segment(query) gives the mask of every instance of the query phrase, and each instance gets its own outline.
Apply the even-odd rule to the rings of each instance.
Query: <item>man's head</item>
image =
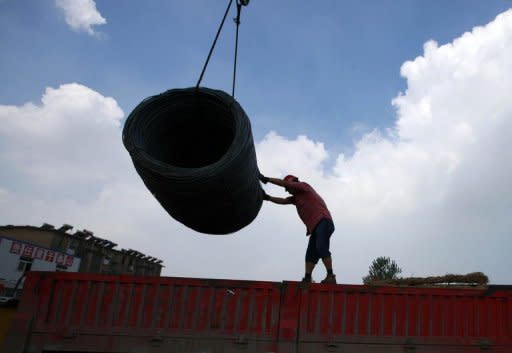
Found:
[[[299,181],[298,177],[297,177],[293,175],[288,175],[284,177],[283,180],[289,182],[297,182]],[[289,193],[293,195],[292,191],[289,188],[285,187],[285,190]]]
[[[291,181],[298,182],[299,181],[298,177],[297,177],[293,175],[287,175],[283,180],[287,181]]]

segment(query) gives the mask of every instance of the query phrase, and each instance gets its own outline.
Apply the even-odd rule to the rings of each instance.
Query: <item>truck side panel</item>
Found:
[[[361,343],[366,343],[364,352],[390,352],[407,349],[416,352],[479,352],[483,349],[492,348],[496,350],[508,346],[512,352],[512,296],[509,287],[504,290],[471,289],[375,287],[340,285],[335,286],[313,286],[302,292],[300,312],[299,352],[321,352],[327,349],[340,349],[344,352],[358,352],[361,348]]]
[[[31,323],[24,322],[25,327],[30,326],[30,335],[27,347],[36,352],[43,350],[55,351],[72,349],[76,351],[125,352],[140,352],[148,346],[161,347],[162,351],[168,352],[171,345],[198,347],[209,345],[223,347],[219,352],[226,351],[226,347],[253,347],[272,348],[277,343],[281,283],[220,280],[120,276],[104,276],[76,274],[29,273],[22,299],[25,313],[32,311]],[[24,338],[22,334],[13,344],[12,349]],[[19,325],[23,326],[21,315]]]
[[[201,353],[232,352],[261,353],[358,352],[379,353],[394,352],[437,353],[473,353],[487,351],[502,353],[512,353],[512,287],[494,286],[484,289],[377,287],[354,285],[306,285],[296,282],[268,282],[124,276],[101,276],[90,274],[50,273],[33,272],[28,275],[19,307],[13,320],[3,351],[12,353],[71,352],[134,353]]]

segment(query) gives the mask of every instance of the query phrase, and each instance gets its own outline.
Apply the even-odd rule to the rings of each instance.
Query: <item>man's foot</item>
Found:
[[[336,276],[333,274],[328,274],[325,279],[321,281],[321,283],[330,284],[336,284]]]
[[[310,277],[304,277],[301,282],[304,283],[312,283],[312,278]]]

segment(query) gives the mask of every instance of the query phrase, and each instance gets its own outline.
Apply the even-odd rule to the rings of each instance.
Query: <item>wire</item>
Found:
[[[236,75],[237,63],[238,43],[239,33],[239,29],[241,13],[242,4],[238,1],[237,2],[237,17],[235,18],[236,28],[235,46],[234,61],[233,73],[232,92],[232,96],[234,99],[235,95]]]
[[[212,54],[221,31],[228,13],[231,7],[232,3],[233,0],[229,0],[229,2],[218,30],[208,55],[206,61],[204,65],[198,81],[196,85],[196,89],[200,87],[199,86],[201,82],[206,69]]]
[[[248,0],[237,0],[236,4],[237,6],[237,15],[234,20],[236,24],[236,33],[235,42],[234,59],[233,74],[232,89],[232,93],[231,95],[234,99],[235,93],[236,81],[237,59],[238,52],[239,30],[241,14],[242,5],[247,6],[249,2]],[[205,63],[201,72],[200,76],[196,85],[196,90],[198,89],[203,78],[205,72],[208,65],[217,41],[224,24],[225,20],[230,9],[232,4],[233,0],[230,0],[227,7],[220,25],[216,34],[215,38],[211,47]]]

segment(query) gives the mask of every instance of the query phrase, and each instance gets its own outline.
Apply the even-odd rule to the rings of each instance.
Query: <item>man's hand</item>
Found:
[[[270,200],[270,196],[264,191],[263,192],[263,200],[269,201]]]
[[[260,173],[259,174],[259,179],[262,183],[267,184],[267,183],[269,180],[269,178]]]

